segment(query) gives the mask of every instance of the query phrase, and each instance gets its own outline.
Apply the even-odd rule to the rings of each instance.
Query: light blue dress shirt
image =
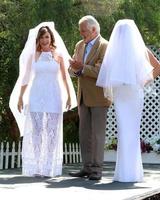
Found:
[[[85,63],[86,59],[90,52],[96,40],[99,36],[99,34],[97,37],[92,40],[87,44],[86,44],[84,56],[83,63]]]

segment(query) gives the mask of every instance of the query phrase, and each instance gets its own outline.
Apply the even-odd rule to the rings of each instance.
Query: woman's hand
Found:
[[[69,96],[66,103],[66,108],[68,111],[71,107],[71,98]]]
[[[21,114],[21,112],[23,108],[23,101],[22,97],[19,97],[18,103],[17,107],[18,105],[18,110]]]

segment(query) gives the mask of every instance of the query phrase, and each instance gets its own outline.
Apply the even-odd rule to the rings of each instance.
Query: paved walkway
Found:
[[[25,177],[21,175],[21,169],[1,170],[0,173],[0,200],[4,199],[7,200],[28,200],[32,199],[37,200],[49,200],[53,199],[64,200],[141,200],[153,194],[160,192],[160,165],[144,165],[145,178],[143,183],[124,183],[112,182],[112,180],[114,169],[114,163],[105,163],[104,166],[103,177],[101,181],[90,181],[86,179],[82,178],[77,178],[69,177],[68,174],[69,171],[75,171],[80,169],[80,165],[75,164],[69,165],[65,165],[63,169],[63,176],[49,179],[45,178],[37,178]]]

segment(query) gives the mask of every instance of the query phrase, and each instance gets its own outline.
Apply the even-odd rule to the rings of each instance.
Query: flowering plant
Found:
[[[153,151],[160,154],[160,136],[159,134],[155,134],[157,135],[154,135],[154,138],[149,140],[145,139],[146,140],[140,139],[141,151],[143,153],[147,152],[148,153],[152,151]],[[107,141],[107,143],[105,145],[105,149],[108,150],[117,150],[117,138],[112,138],[111,140]]]
[[[105,143],[105,147],[103,147],[107,150],[115,150],[116,152],[117,148],[117,138],[113,138],[110,140],[106,142],[108,143]]]
[[[159,153],[160,155],[160,135],[159,134],[155,134],[152,140],[151,138],[149,142],[147,142],[147,139],[146,142],[147,143],[149,143],[152,148],[153,151]]]
[[[144,153],[148,153],[153,150],[152,146],[151,146],[150,142],[142,140],[141,138],[140,140],[141,152]]]

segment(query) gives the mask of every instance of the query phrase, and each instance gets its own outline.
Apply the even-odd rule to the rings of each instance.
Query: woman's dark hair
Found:
[[[54,35],[53,34],[49,27],[47,26],[42,26],[39,30],[37,35],[36,42],[36,49],[37,51],[41,51],[41,48],[39,42],[40,38],[46,33],[48,32],[50,34],[51,40],[51,45],[50,43],[51,48],[55,49],[56,48]]]

